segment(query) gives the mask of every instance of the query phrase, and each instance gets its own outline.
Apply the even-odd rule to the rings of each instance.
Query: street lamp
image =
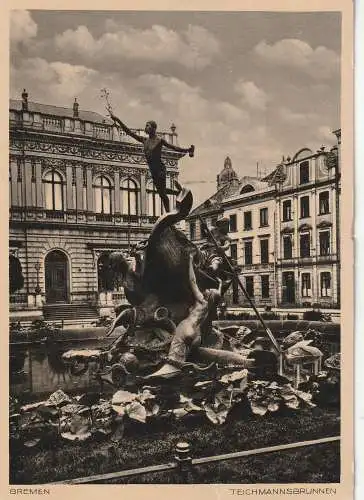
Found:
[[[35,294],[38,295],[42,292],[41,291],[39,280],[39,276],[40,266],[39,262],[37,262],[34,267],[35,267],[37,274],[37,285],[35,289]]]

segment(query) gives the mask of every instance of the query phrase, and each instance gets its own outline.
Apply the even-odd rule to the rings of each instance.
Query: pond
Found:
[[[89,341],[77,341],[58,342],[43,344],[26,345],[22,344],[14,344],[10,345],[10,357],[9,372],[10,394],[17,397],[22,401],[42,399],[43,395],[47,397],[58,388],[70,393],[81,393],[85,390],[92,391],[100,391],[100,384],[93,376],[92,366],[85,373],[78,375],[72,375],[68,367],[62,358],[63,353],[70,349],[79,348],[101,348],[108,344],[97,340]]]
[[[10,344],[10,394],[25,402],[40,400],[60,388],[68,393],[97,392],[112,392],[113,388],[106,383],[101,389],[100,383],[94,376],[94,368],[92,362],[85,373],[74,375],[70,372],[69,368],[62,358],[63,353],[71,349],[90,349],[107,347],[114,340],[110,339],[78,339],[29,345],[23,344]],[[335,325],[327,324],[327,331],[324,335],[323,341],[325,345],[326,357],[340,351],[339,336],[328,335]],[[286,331],[284,336],[290,332]]]

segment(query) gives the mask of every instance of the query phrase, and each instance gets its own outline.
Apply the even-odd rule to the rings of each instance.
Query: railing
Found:
[[[189,443],[181,442],[176,444],[172,459],[169,463],[140,468],[107,473],[55,482],[49,484],[88,484],[104,482],[117,479],[124,479],[141,475],[162,472],[175,470],[179,474],[181,479],[184,483],[188,483],[189,474],[193,471],[193,467],[207,464],[248,457],[276,452],[281,452],[311,446],[319,446],[323,444],[339,442],[341,436],[331,436],[312,440],[281,444],[262,448],[246,450],[218,455],[192,459],[191,454],[191,447]]]
[[[63,220],[65,212],[61,211],[46,210],[45,212],[47,220],[48,219],[52,219]]]
[[[34,222],[34,221],[46,219],[52,221],[66,222],[70,224],[78,224],[80,219],[75,216],[82,214],[84,220],[86,220],[89,225],[95,222],[100,223],[107,223],[115,225],[123,225],[130,224],[142,226],[145,225],[153,224],[157,221],[158,217],[147,215],[128,215],[112,214],[88,213],[82,210],[78,211],[74,210],[70,211],[60,211],[46,210],[42,208],[26,207],[11,207],[10,212],[10,220],[18,220]]]
[[[332,262],[338,259],[336,254],[329,254],[327,255],[306,256],[292,257],[288,258],[282,257],[277,259],[279,264],[284,265],[293,265],[301,263],[312,263],[319,262],[317,263],[326,262]]]
[[[16,293],[10,295],[9,300],[10,304],[26,304],[27,302],[27,293]]]
[[[113,218],[112,214],[96,214],[96,221],[103,222],[112,222]]]
[[[274,263],[270,262],[269,263],[265,263],[245,264],[241,264],[241,271],[266,270],[268,270],[273,269]]]
[[[126,299],[124,291],[114,291],[116,292],[112,292],[112,300],[115,302],[122,302]]]
[[[39,113],[28,112],[29,120],[23,120],[22,112],[16,112],[12,111],[11,116],[10,123],[28,128],[41,129],[45,131],[51,131],[65,133],[75,133],[89,136],[100,139],[127,142],[133,142],[133,140],[120,129],[114,134],[114,125],[110,123],[101,124],[85,121],[75,117],[70,118],[66,118],[40,114],[40,120],[34,120],[34,115],[39,115]],[[177,134],[170,132],[158,132],[157,135],[172,144],[176,144]],[[147,136],[144,129],[130,129],[135,133],[143,137]]]
[[[140,219],[140,216],[136,215],[123,215],[122,218],[123,222],[132,223],[138,223]]]

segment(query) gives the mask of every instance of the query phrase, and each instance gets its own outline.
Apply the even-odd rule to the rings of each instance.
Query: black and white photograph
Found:
[[[243,496],[293,494],[293,485],[302,484],[301,494],[334,496],[343,475],[341,389],[343,304],[352,290],[343,286],[343,246],[348,233],[343,223],[342,178],[353,170],[352,157],[346,165],[342,151],[350,130],[342,119],[342,70],[343,14],[340,10],[273,11],[221,10],[122,10],[10,10],[9,15],[9,240],[9,485],[36,485],[42,495],[55,485],[239,485]]]

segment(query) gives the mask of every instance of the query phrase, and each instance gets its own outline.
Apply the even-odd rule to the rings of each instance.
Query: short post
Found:
[[[281,376],[283,376],[283,371],[284,373],[283,366],[284,362],[283,357],[284,356],[283,352],[280,352],[279,355],[279,373],[277,373]]]
[[[175,449],[175,457],[177,464],[177,471],[181,479],[181,483],[188,483],[189,474],[191,467],[192,463],[192,459],[190,455],[190,447],[189,443],[185,442],[178,442]]]

